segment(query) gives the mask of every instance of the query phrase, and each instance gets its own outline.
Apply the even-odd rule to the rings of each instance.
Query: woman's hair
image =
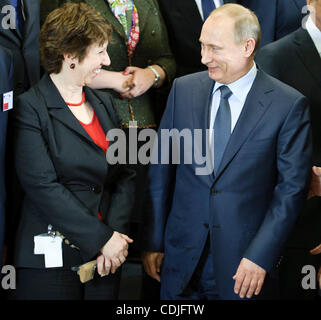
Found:
[[[51,12],[46,19],[41,29],[39,38],[41,63],[48,73],[60,73],[65,54],[71,54],[81,62],[86,56],[89,47],[94,44],[102,45],[111,39],[111,34],[112,30],[110,24],[94,9],[89,5],[85,3],[67,3]]]

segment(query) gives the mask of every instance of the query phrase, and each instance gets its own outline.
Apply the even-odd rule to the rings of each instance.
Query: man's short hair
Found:
[[[47,17],[41,29],[39,38],[41,63],[48,73],[60,73],[65,54],[71,54],[81,62],[86,57],[89,47],[94,44],[102,45],[111,39],[112,30],[110,24],[102,17],[100,13],[95,10],[89,5],[85,3],[66,3],[61,7],[54,10]]]
[[[226,4],[214,10],[211,14],[212,17],[215,17],[215,15],[225,14],[231,18],[235,21],[234,28],[234,38],[236,43],[240,44],[246,41],[247,39],[252,38],[255,40],[255,48],[253,54],[257,51],[260,45],[262,36],[261,32],[261,28],[257,17],[254,12],[249,9],[237,4]]]

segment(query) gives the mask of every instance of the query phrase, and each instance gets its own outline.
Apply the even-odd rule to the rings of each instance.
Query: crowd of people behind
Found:
[[[5,298],[23,300],[118,299],[122,264],[129,259],[141,262],[145,269],[142,280],[142,299],[240,299],[257,297],[264,299],[317,299],[321,280],[320,270],[315,276],[316,285],[308,290],[302,287],[302,267],[312,264],[317,272],[321,265],[321,173],[321,126],[321,0],[240,0],[236,1],[208,0],[0,0],[0,97],[0,256],[3,264],[13,264],[17,272],[17,288],[7,294]],[[213,171],[208,178],[196,177],[192,165],[109,164],[105,157],[114,142],[105,138],[109,130],[119,128],[125,133],[128,149],[133,122],[138,133],[145,129],[215,129],[209,143],[213,146]],[[73,268],[93,260],[98,267],[92,280],[82,284]]]

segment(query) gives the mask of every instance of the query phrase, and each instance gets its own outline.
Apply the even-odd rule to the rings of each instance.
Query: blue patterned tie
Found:
[[[202,6],[204,21],[205,21],[210,14],[215,8],[214,1],[212,0],[202,0]]]
[[[226,146],[230,137],[231,133],[231,113],[230,106],[228,100],[232,93],[228,87],[224,85],[219,88],[221,92],[221,97],[219,107],[215,118],[214,127],[214,174],[216,175],[218,169]]]

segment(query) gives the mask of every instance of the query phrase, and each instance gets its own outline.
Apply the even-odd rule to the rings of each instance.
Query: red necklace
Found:
[[[74,104],[75,103],[64,102],[69,106],[81,106],[85,101],[85,92],[83,91],[82,95],[82,99],[80,103]]]

